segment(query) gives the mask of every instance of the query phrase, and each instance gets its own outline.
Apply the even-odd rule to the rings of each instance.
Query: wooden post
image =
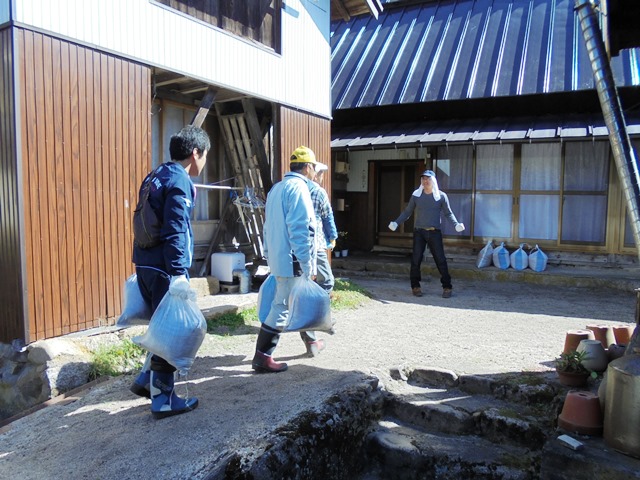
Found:
[[[193,118],[190,125],[198,127],[201,127],[210,109],[214,102],[217,93],[212,86],[209,86],[205,94],[200,103],[200,105]]]

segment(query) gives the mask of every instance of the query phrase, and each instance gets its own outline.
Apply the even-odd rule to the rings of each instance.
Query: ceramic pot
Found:
[[[343,249],[341,252],[342,257],[347,257],[348,255],[348,249]]]
[[[566,332],[564,347],[563,353],[569,353],[576,350],[581,340],[588,339],[594,340],[595,338],[592,330],[570,330]]]
[[[582,363],[587,369],[597,372],[602,372],[607,369],[608,361],[608,356],[601,342],[597,340],[582,340],[578,346],[577,351],[586,353],[586,356]]]
[[[610,363],[607,370],[606,399],[604,410],[604,440],[607,445],[625,454],[640,458],[640,355],[634,354],[626,355]]]
[[[613,345],[610,345],[607,354],[608,352],[608,358],[609,362],[621,357],[624,355],[626,349],[626,345],[620,344],[612,344]]]
[[[570,391],[566,396],[562,411],[558,418],[558,426],[563,429],[569,432],[585,435],[601,435],[603,430],[603,416],[598,395],[590,392],[576,391]]]
[[[631,337],[633,334],[635,326],[627,325],[621,326],[614,326],[613,330],[616,342],[616,344],[623,345],[628,345]]]
[[[337,259],[338,258],[341,256],[341,252],[337,250],[335,252],[334,250],[334,255]]]
[[[559,382],[563,385],[571,387],[581,387],[586,385],[589,374],[588,372],[569,372],[561,371],[556,369],[558,376]]]
[[[587,329],[592,331],[596,340],[600,341],[602,345],[605,350],[611,344],[616,342],[613,330],[613,327],[608,326],[604,325],[587,325]]]

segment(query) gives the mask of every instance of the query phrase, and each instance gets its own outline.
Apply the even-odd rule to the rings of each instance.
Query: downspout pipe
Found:
[[[640,177],[636,157],[629,138],[609,60],[605,47],[594,6],[592,0],[576,0],[575,5],[592,67],[595,83],[605,122],[609,132],[609,137],[616,166],[627,204],[629,216],[639,260],[640,258],[640,216],[639,212],[640,196]]]

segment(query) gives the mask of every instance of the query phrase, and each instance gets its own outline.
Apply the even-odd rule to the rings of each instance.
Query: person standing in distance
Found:
[[[275,184],[268,193],[265,208],[265,221],[263,231],[264,251],[271,273],[276,279],[275,295],[269,313],[258,334],[252,368],[257,373],[275,373],[287,370],[288,364],[273,361],[273,355],[282,331],[289,323],[288,297],[298,277],[302,275],[311,279],[315,269],[315,236],[316,220],[310,193],[310,180],[315,174],[315,168],[318,163],[312,150],[304,146],[299,146],[290,156],[290,171],[284,175],[283,179]],[[316,340],[314,332],[302,332],[301,336],[307,348],[307,352],[318,352],[324,348],[324,341]]]
[[[191,266],[194,246],[190,216],[194,207],[196,193],[194,185],[190,178],[200,175],[206,163],[210,140],[206,132],[199,127],[187,126],[171,137],[169,147],[171,160],[162,164],[147,176],[141,185],[139,197],[146,182],[151,182],[148,201],[161,226],[157,245],[142,249],[134,240],[132,261],[135,265],[139,289],[145,301],[154,313],[169,288],[170,284],[188,282],[188,270]],[[180,398],[174,391],[174,373],[176,368],[159,356],[149,354],[142,370],[130,388],[133,393],[151,399],[151,410],[153,417],[159,419],[191,411],[198,406],[198,398]],[[173,338],[167,338],[166,342],[175,342]]]
[[[316,168],[315,177],[311,183],[311,188],[310,192],[315,212],[317,225],[316,230],[317,266],[317,273],[316,282],[325,290],[330,294],[333,289],[335,281],[330,264],[327,251],[331,251],[335,248],[337,236],[337,230],[332,209],[327,192],[321,185],[324,174],[328,169],[327,165],[319,163]]]
[[[399,225],[406,221],[416,210],[415,225],[413,235],[413,247],[410,274],[410,282],[413,295],[422,297],[420,268],[425,248],[428,245],[437,268],[441,276],[441,282],[443,290],[442,298],[450,298],[452,294],[452,286],[443,244],[441,228],[441,213],[452,222],[457,232],[461,232],[465,229],[464,224],[458,222],[451,209],[446,193],[439,190],[435,174],[432,170],[425,170],[421,176],[421,184],[413,193],[406,208],[395,221],[390,222],[389,229],[395,231]]]

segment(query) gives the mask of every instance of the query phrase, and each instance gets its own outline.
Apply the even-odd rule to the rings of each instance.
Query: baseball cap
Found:
[[[305,146],[301,146],[294,150],[290,158],[290,163],[310,163],[318,166],[314,152],[309,148]]]
[[[425,176],[430,177],[435,177],[435,173],[431,170],[425,170],[421,175],[421,177]]]
[[[316,172],[328,171],[328,167],[326,164],[318,162],[316,166]]]

